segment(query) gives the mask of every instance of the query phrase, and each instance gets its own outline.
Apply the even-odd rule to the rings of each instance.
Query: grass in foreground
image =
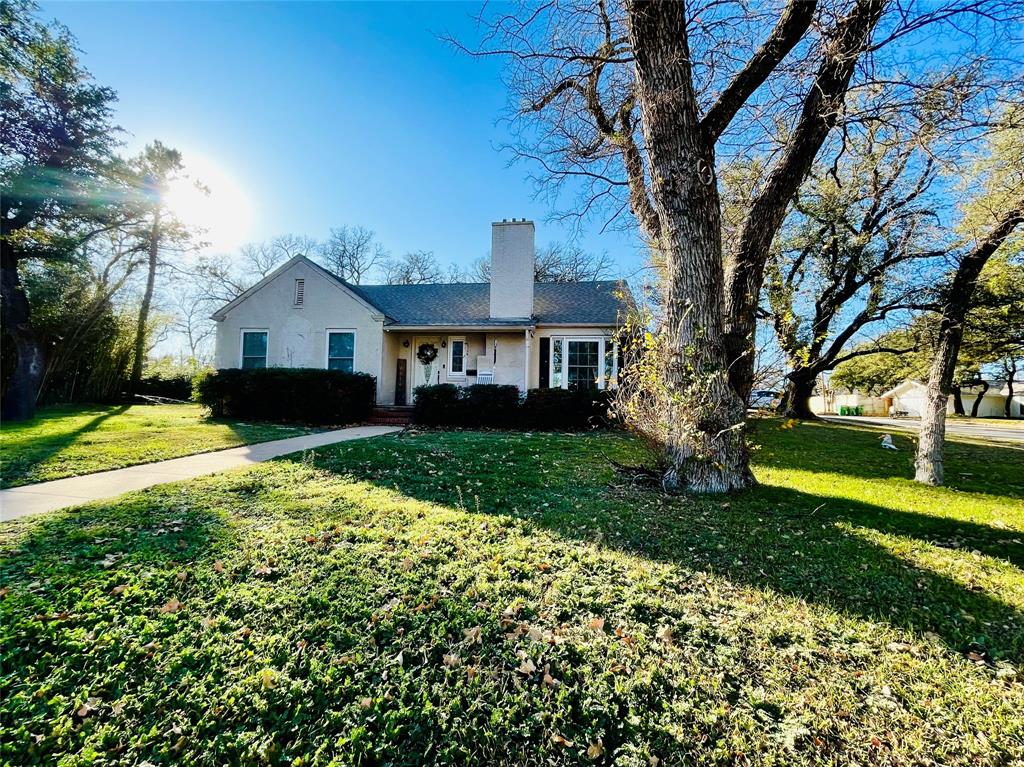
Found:
[[[22,423],[5,423],[0,431],[0,455],[2,459],[1,487],[12,487],[102,471],[303,434],[309,430],[299,427],[208,420],[199,405],[135,405],[129,406],[63,405],[41,409],[34,420]]]
[[[638,461],[639,445],[626,437],[429,432],[342,444],[311,456],[132,494],[120,500],[11,524],[5,528],[0,679],[0,762],[48,764],[558,764],[674,765],[679,764],[1012,764],[1024,759],[1024,688],[1018,668],[1024,654],[1024,488],[1018,449],[950,445],[949,488],[931,489],[910,483],[910,439],[896,435],[900,454],[880,450],[877,432],[827,424],[781,429],[775,420],[758,424],[760,489],[732,498],[669,498],[614,474],[607,459]]]

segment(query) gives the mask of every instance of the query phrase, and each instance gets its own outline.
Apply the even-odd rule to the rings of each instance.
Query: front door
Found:
[[[407,402],[407,360],[399,358],[396,362],[396,377],[395,396],[394,401],[396,406],[406,406]]]
[[[417,337],[413,344],[414,372],[413,387],[424,385],[433,385],[439,383],[439,375],[443,362],[442,357],[441,338],[436,336]]]

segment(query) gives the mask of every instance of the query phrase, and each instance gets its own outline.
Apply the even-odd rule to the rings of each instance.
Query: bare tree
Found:
[[[945,250],[935,248],[941,201],[928,196],[938,174],[930,140],[936,133],[931,115],[923,121],[915,120],[906,125],[870,120],[863,125],[848,126],[835,158],[825,158],[813,170],[794,203],[767,266],[765,293],[778,343],[788,359],[787,387],[780,411],[789,418],[814,419],[809,403],[817,378],[846,361],[865,354],[888,353],[900,354],[916,350],[916,345],[897,346],[856,342],[895,318],[907,323],[911,311],[927,308],[935,261]]]
[[[995,99],[1001,90],[977,83],[988,62],[1007,63],[1006,55],[986,57],[1008,39],[1009,29],[999,26],[1016,12],[1001,0],[965,0],[915,6],[881,0],[791,0],[783,5],[723,2],[555,1],[486,19],[487,36],[478,54],[507,56],[509,86],[519,115],[531,118],[515,151],[539,164],[541,180],[552,190],[573,182],[584,196],[574,214],[588,217],[600,209],[631,212],[665,276],[663,334],[668,338],[662,376],[671,408],[665,481],[667,487],[721,492],[753,483],[742,428],[754,370],[754,335],[766,260],[789,204],[836,125],[864,117],[845,109],[846,94],[853,89],[885,86],[888,112],[919,99],[918,87],[929,75],[920,66],[908,76],[903,56],[887,52],[920,40],[927,26],[946,22],[952,31],[983,23],[992,25],[982,36],[969,29],[940,64],[956,63],[955,73],[946,75],[952,108],[965,115],[961,128],[975,125],[979,93]],[[716,167],[717,150],[736,155],[756,153],[765,157],[765,171],[725,259]]]
[[[406,285],[436,283],[446,282],[445,272],[432,252],[421,250],[407,253],[400,257],[386,260],[382,265],[385,283],[395,285]]]
[[[612,278],[614,261],[606,251],[599,254],[589,252],[576,245],[554,242],[536,249],[534,277],[536,282],[557,283],[596,281]],[[481,257],[471,264],[468,275],[472,281],[489,282],[491,277],[491,263],[489,257]]]
[[[388,252],[376,241],[374,232],[361,226],[346,226],[331,229],[329,238],[320,245],[317,251],[318,260],[330,271],[350,283],[361,284],[365,278],[388,259]]]
[[[170,327],[185,338],[189,352],[189,358],[200,364],[205,364],[211,361],[209,345],[215,334],[216,327],[210,318],[211,310],[210,302],[191,286],[185,285],[174,291],[173,297],[174,318]]]

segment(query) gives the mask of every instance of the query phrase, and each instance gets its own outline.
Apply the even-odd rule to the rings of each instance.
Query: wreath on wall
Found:
[[[430,343],[426,343],[419,345],[416,354],[417,359],[424,365],[429,365],[438,357],[438,350],[436,346]]]

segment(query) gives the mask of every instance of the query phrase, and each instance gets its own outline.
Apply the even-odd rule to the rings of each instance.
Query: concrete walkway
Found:
[[[359,426],[266,442],[85,475],[29,485],[0,491],[0,522],[24,516],[82,504],[165,483],[202,476],[233,468],[250,465],[291,453],[322,447],[340,442],[382,435],[402,430],[392,426]]]

